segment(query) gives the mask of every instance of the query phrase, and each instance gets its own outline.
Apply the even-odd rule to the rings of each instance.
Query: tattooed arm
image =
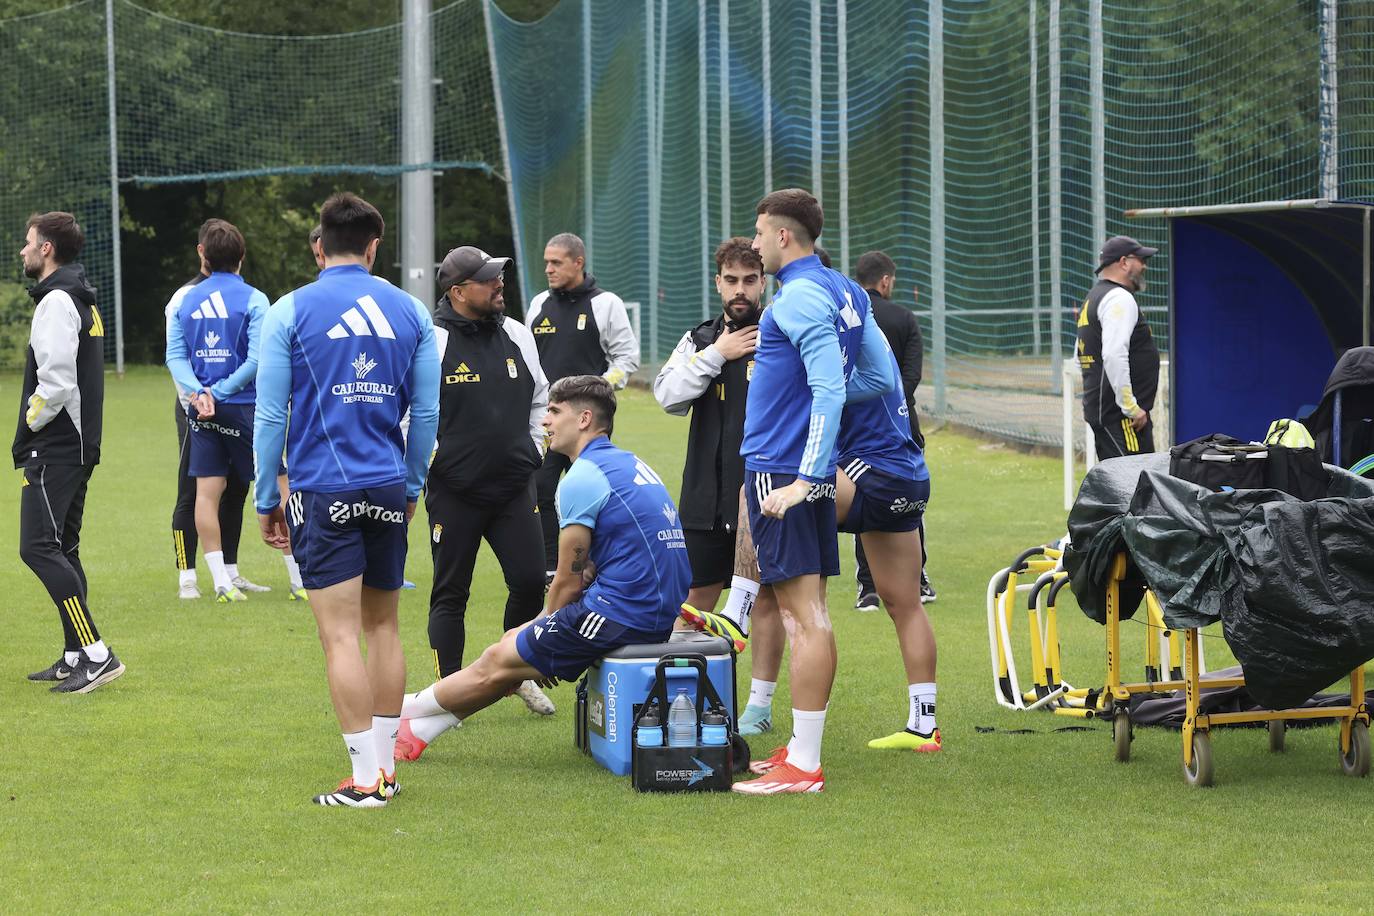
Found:
[[[592,529],[578,524],[570,524],[562,527],[559,539],[558,566],[553,582],[547,594],[545,614],[572,603],[580,598],[585,587],[584,576],[594,568],[590,556]]]

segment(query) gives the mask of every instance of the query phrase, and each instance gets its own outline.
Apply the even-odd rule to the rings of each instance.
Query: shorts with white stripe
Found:
[[[771,491],[782,488],[796,479],[794,475],[746,470],[744,487],[752,535],[756,550],[761,584],[770,584],[809,574],[818,574],[825,577],[839,575],[840,570],[838,545],[834,477],[814,485],[807,499],[787,511],[781,520],[761,514],[761,505]]]
[[[931,489],[929,480],[919,481],[897,477],[869,465],[861,458],[840,461],[840,466],[853,483],[855,490],[847,516],[840,520],[839,530],[856,534],[864,532],[903,532],[915,530],[919,527],[930,496]]]
[[[79,545],[87,486],[94,467],[47,465],[24,467],[20,502],[20,557],[41,580],[57,608],[64,632],[64,651],[75,651],[102,638],[91,617],[87,600],[87,580],[80,560]]]
[[[522,659],[544,675],[564,680],[573,680],[611,651],[632,644],[654,644],[666,641],[671,633],[671,628],[655,633],[631,629],[586,606],[580,599],[543,617],[537,618],[525,626],[516,637],[516,648]]]

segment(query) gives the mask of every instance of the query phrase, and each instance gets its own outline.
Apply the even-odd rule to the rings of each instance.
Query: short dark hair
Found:
[[[349,255],[364,255],[370,242],[384,237],[384,220],[376,207],[351,192],[341,192],[329,198],[321,208],[320,217],[321,243],[323,252],[326,256]]]
[[[204,258],[212,272],[235,272],[243,261],[246,247],[243,235],[237,227],[225,220],[212,217],[201,226],[198,238],[199,244],[203,246]]]
[[[567,376],[555,382],[549,390],[548,399],[550,403],[570,404],[578,409],[590,409],[598,426],[608,435],[612,434],[616,404],[616,397],[613,387],[603,377],[596,375]]]
[[[831,268],[832,264],[828,251],[820,245],[814,245],[814,253],[824,267]]]
[[[789,219],[798,225],[807,235],[806,243],[813,243],[820,237],[823,227],[823,213],[820,203],[808,192],[799,188],[790,188],[772,192],[760,200],[756,210],[757,214]]]
[[[762,273],[763,265],[761,257],[753,248],[750,240],[742,237],[732,237],[720,243],[714,253],[717,274],[721,274],[726,264],[738,264],[755,269]]]
[[[316,243],[320,241],[322,234],[322,227],[317,223],[310,231],[308,238],[308,243],[312,248]]]
[[[546,247],[556,247],[567,251],[571,259],[583,258],[585,264],[585,244],[579,236],[570,232],[563,232],[554,236],[547,242]]]
[[[855,267],[855,280],[866,289],[875,288],[878,282],[885,276],[895,276],[896,266],[892,259],[882,251],[875,250],[864,253],[859,258]]]
[[[84,233],[72,214],[64,211],[53,211],[45,213],[36,213],[30,216],[26,224],[26,234],[28,229],[34,229],[39,239],[52,244],[54,260],[59,264],[67,264],[79,256],[84,246]]]

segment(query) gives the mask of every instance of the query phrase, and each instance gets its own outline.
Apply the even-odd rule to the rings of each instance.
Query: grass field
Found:
[[[558,715],[540,720],[510,699],[479,715],[399,772],[405,791],[389,809],[369,813],[315,808],[307,799],[344,776],[345,764],[309,610],[284,600],[285,569],[246,526],[240,567],[275,591],[229,607],[177,600],[168,531],[176,461],[170,385],[164,371],[139,368],[107,387],[105,457],[92,482],[82,546],[96,621],[129,670],[122,679],[87,696],[57,697],[22,676],[51,662],[61,643],[56,612],[17,555],[18,474],[0,498],[0,588],[8,597],[0,650],[0,731],[7,776],[0,798],[0,912],[90,911],[359,912],[906,911],[1316,912],[1366,909],[1372,783],[1340,776],[1334,727],[1289,732],[1287,754],[1269,755],[1260,730],[1223,731],[1215,740],[1217,787],[1191,790],[1181,782],[1178,733],[1137,729],[1131,764],[1113,763],[1109,729],[1055,733],[1072,720],[1002,711],[991,698],[983,604],[987,578],[1022,548],[1061,532],[1059,465],[942,431],[929,438],[934,495],[928,522],[938,602],[930,608],[940,647],[939,717],[946,747],[938,756],[868,751],[864,742],[903,725],[907,692],[888,619],[852,611],[851,579],[833,581],[830,596],[841,661],[825,739],[826,793],[806,797],[641,796],[572,748],[571,686],[557,688]],[[615,441],[645,457],[676,493],[687,423],[662,413],[644,391],[631,391],[622,400]],[[402,597],[402,627],[413,690],[427,684],[426,597],[431,577],[424,525],[416,525],[408,574],[421,588]],[[1066,677],[1084,686],[1102,681],[1102,631],[1068,604],[1062,623]],[[501,578],[484,550],[469,613],[469,656],[500,634]],[[775,733],[752,741],[756,756],[786,739],[789,703],[782,685]],[[1131,672],[1138,668],[1139,637],[1126,632]],[[1207,645],[1212,668],[1226,662],[1219,639]]]

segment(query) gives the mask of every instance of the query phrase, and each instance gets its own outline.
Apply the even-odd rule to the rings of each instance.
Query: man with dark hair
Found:
[[[474,663],[405,700],[403,713],[412,731],[437,735],[499,700],[524,680],[573,680],[600,658],[623,645],[666,641],[689,583],[689,566],[676,508],[657,474],[632,453],[614,447],[609,440],[616,406],[613,387],[603,378],[591,375],[562,378],[551,387],[544,424],[551,446],[571,459],[571,468],[558,487],[557,502],[560,522],[559,567],[547,596],[545,612],[520,628],[509,631]],[[412,760],[425,748],[412,746],[405,749]]]
[[[179,388],[190,393],[188,476],[196,479],[195,525],[213,578],[216,602],[246,601],[246,595],[235,584],[222,552],[219,519],[229,477],[244,489],[253,476],[252,434],[259,338],[268,303],[265,294],[247,284],[239,274],[245,251],[244,237],[234,225],[222,219],[210,219],[201,227],[197,249],[206,278],[183,298],[168,325],[166,363]]]
[[[309,233],[308,240],[310,248],[318,269],[324,270],[324,256],[321,247],[321,240],[322,230],[319,224],[316,224]]]
[[[79,557],[79,541],[88,482],[99,459],[102,429],[104,328],[92,289],[77,258],[84,244],[84,234],[71,213],[51,212],[29,217],[21,257],[25,274],[36,282],[29,292],[36,304],[26,355],[17,431],[12,448],[15,467],[24,470],[20,501],[20,556],[44,585],[58,610],[65,641],[63,654],[47,669],[28,675],[29,680],[55,682],[54,693],[86,693],[120,676],[126,669],[101,638],[89,611],[87,579]]]
[[[354,194],[345,193],[330,198],[321,209],[322,245],[326,266],[316,281],[288,294],[272,306],[263,327],[258,376],[255,432],[256,500],[263,541],[276,548],[293,545],[324,649],[330,692],[352,764],[352,775],[333,792],[314,797],[315,803],[326,806],[381,807],[395,794],[393,754],[405,681],[405,667],[397,623],[398,593],[402,583],[409,522],[424,482],[438,419],[439,364],[429,308],[371,273],[385,226],[377,209]],[[292,492],[283,511],[274,478],[285,446]],[[407,398],[410,410],[408,436],[403,443],[400,422]],[[366,638],[366,660],[360,651],[360,635]]]
[[[1101,275],[1079,310],[1077,325],[1077,354],[1083,379],[1083,417],[1093,431],[1097,455],[1101,459],[1151,452],[1155,449],[1150,414],[1157,394],[1160,358],[1148,324],[1132,293],[1145,291],[1147,262],[1159,249],[1145,246],[1128,236],[1115,236],[1107,240],[1099,253],[1099,264],[1093,273]]]
[[[483,539],[488,542],[502,569],[508,592],[502,630],[516,629],[540,613],[543,595],[542,533],[535,507],[533,476],[542,459],[547,388],[531,333],[522,323],[505,316],[503,272],[510,258],[493,258],[476,247],[464,246],[450,250],[438,269],[439,300],[435,312],[435,342],[443,371],[440,392],[438,441],[427,480],[424,500],[430,524],[434,575],[427,628],[438,680],[464,667],[465,619],[476,558]],[[542,715],[554,714],[554,705],[532,680],[522,682],[517,692],[530,710]],[[400,739],[408,744],[427,743],[431,734],[409,735],[403,726]]]
[[[555,234],[546,245],[544,256],[548,290],[533,297],[524,319],[533,334],[543,370],[550,384],[564,377],[586,374],[602,375],[616,388],[623,388],[639,366],[639,343],[630,324],[626,308],[619,295],[599,289],[595,277],[586,272],[586,253],[583,241],[573,233]],[[557,566],[558,525],[553,500],[559,479],[570,463],[561,453],[549,450],[536,477],[537,499],[544,537],[546,581],[550,581]]]
[[[749,522],[762,584],[771,588],[791,638],[791,681],[794,708],[792,741],[752,767],[762,778],[734,784],[735,792],[764,795],[819,792],[825,786],[819,758],[826,711],[835,671],[836,650],[825,600],[825,578],[839,573],[835,496],[835,445],[841,411],[847,399],[874,396],[895,386],[896,378],[886,346],[869,312],[866,294],[853,282],[820,264],[813,247],[824,222],[819,202],[803,189],[789,189],[765,195],[757,207],[755,247],[766,271],[777,276],[782,288],[761,321],[742,443]]]
[[[855,268],[855,279],[868,293],[874,317],[897,358],[912,439],[919,449],[925,449],[914,401],[914,393],[920,382],[923,370],[923,337],[916,316],[910,310],[897,305],[890,298],[895,284],[896,266],[892,259],[882,251],[870,251],[860,256]],[[879,599],[860,538],[855,540],[858,593],[855,608],[861,611],[873,611],[879,607]],[[927,574],[928,553],[925,546],[925,531],[922,517],[918,529],[922,552],[922,561],[920,589],[922,603],[931,603],[937,598]],[[913,287],[913,299],[920,293]]]

